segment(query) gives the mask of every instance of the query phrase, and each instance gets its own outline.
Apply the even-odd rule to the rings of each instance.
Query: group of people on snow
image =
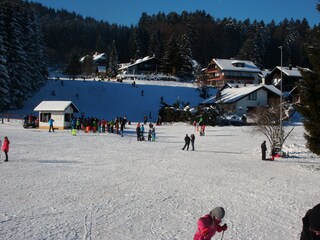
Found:
[[[145,131],[145,125],[138,122],[136,128],[137,141],[145,141],[144,133]],[[156,134],[154,125],[150,122],[149,124],[148,137],[148,141],[155,141]]]
[[[185,143],[182,149],[183,151],[186,147],[188,151],[189,150],[189,146],[191,142],[192,150],[193,152],[195,148],[194,147],[195,139],[195,135],[193,134],[190,135],[190,138],[188,134],[187,133],[184,139]]]
[[[124,133],[125,126],[128,122],[126,116],[122,117],[116,117],[113,121],[113,119],[109,121],[104,119],[99,119],[95,117],[87,118],[73,118],[72,122],[71,123],[71,128],[73,129],[82,130],[86,132],[86,133],[90,132],[97,133],[95,132],[104,133],[115,133],[115,134],[123,136],[123,131]]]
[[[113,120],[107,121],[109,120],[101,119],[101,120],[95,117],[83,118],[85,117],[76,117],[72,118],[71,123],[71,130],[85,131],[86,133],[90,132],[97,133],[95,132],[104,133],[115,133],[122,136],[126,125],[128,121],[127,120],[126,116],[122,117],[117,117]],[[48,122],[49,126],[49,132],[54,132],[54,126],[53,128],[54,119],[50,118]]]
[[[87,118],[80,117],[78,118],[74,117],[71,122],[71,129],[72,135],[76,135],[74,130],[82,130],[86,132],[86,133],[90,132],[97,133],[95,132],[104,133],[114,133],[123,137],[124,131],[127,123],[131,124],[131,122],[127,120],[126,116],[122,117],[117,117],[113,120],[107,121],[109,120],[101,119],[101,120],[95,117]],[[137,140],[140,141],[145,141],[145,124],[138,123],[136,128]],[[155,141],[156,137],[156,133],[154,125],[150,121],[147,136],[148,141]],[[49,132],[54,132],[54,128],[53,125],[54,121],[51,117],[48,122],[49,126]]]

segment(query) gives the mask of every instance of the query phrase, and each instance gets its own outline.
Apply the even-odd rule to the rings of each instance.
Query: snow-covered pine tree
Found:
[[[140,38],[139,31],[136,35],[135,33],[135,45],[136,47],[135,54],[134,58],[135,60],[140,59],[144,57],[142,51],[142,43]]]
[[[297,110],[302,114],[304,127],[306,132],[305,132],[304,136],[307,141],[307,146],[314,154],[320,155],[320,123],[318,119],[320,119],[320,39],[320,32],[318,27],[311,35],[310,44],[308,48],[309,58],[311,64],[313,68],[312,71],[308,71],[302,72],[303,77],[303,81],[301,81],[299,86],[300,98],[300,102],[297,106]],[[317,9],[320,13],[320,2],[317,5]]]
[[[248,36],[241,48],[237,57],[238,58],[244,60],[249,60],[255,63],[257,66],[262,67],[264,63],[264,59],[266,52],[266,47],[270,40],[271,36],[270,29],[265,26],[263,22],[258,22],[254,21],[254,22],[249,30]]]
[[[117,76],[118,72],[118,56],[116,47],[115,40],[113,40],[109,57],[109,63],[107,71],[107,75],[112,78],[115,78]]]
[[[25,20],[23,17],[23,11],[24,11],[22,2],[17,0],[13,0],[8,5],[7,21],[8,30],[8,46],[7,69],[9,74],[10,80],[10,85],[9,83],[11,97],[11,101],[10,108],[18,108],[22,106],[23,102],[26,98],[26,93],[30,92],[32,89],[30,82],[31,82],[31,76],[28,65],[29,60],[27,54],[25,50],[26,43],[24,35],[24,28]]]
[[[39,19],[37,15],[33,9],[27,5],[28,9],[28,17],[26,21],[29,30],[26,34],[27,49],[28,53],[28,58],[34,63],[29,67],[31,67],[30,71],[33,76],[32,83],[33,91],[38,90],[40,86],[44,83],[48,75],[47,68],[47,58],[45,52],[45,46],[43,38],[43,34],[40,25]]]
[[[2,112],[8,106],[10,102],[9,85],[9,77],[7,69],[7,49],[8,43],[6,42],[7,40],[7,34],[5,26],[6,12],[5,13],[6,6],[5,8],[4,2],[1,1],[0,4],[0,112]]]
[[[306,132],[305,132],[304,136],[307,141],[306,145],[314,154],[320,155],[320,131],[319,133],[320,125],[320,65],[320,34],[319,30],[314,32],[314,35],[311,39],[311,43],[308,49],[310,61],[313,67],[312,71],[306,71],[302,72],[303,77],[303,81],[301,81],[299,86],[300,98],[300,102],[297,106],[297,110],[302,114],[304,127]]]
[[[75,50],[72,52],[65,70],[65,73],[75,78],[76,75],[81,74],[82,66],[81,67],[80,57],[77,51]]]
[[[181,38],[180,56],[181,58],[182,64],[179,76],[184,79],[190,79],[194,78],[193,73],[193,60],[191,47],[190,40],[187,34],[183,34]]]
[[[82,65],[82,73],[86,75],[90,75],[94,73],[95,71],[95,67],[93,61],[93,57],[91,55],[87,55],[86,57],[85,55]]]
[[[47,72],[46,63],[43,59],[44,47],[43,41],[38,42],[38,38],[42,35],[39,26],[34,17],[34,12],[30,11],[28,4],[20,0],[4,0],[0,2],[0,28],[1,42],[0,47],[1,51],[0,58],[1,78],[0,76],[1,86],[1,109],[18,108],[22,106],[23,102],[31,92],[37,90],[39,83],[44,81],[44,76]],[[41,50],[43,54],[35,54]]]
[[[162,59],[162,62],[160,67],[162,72],[170,74],[177,77],[181,69],[182,63],[180,56],[180,47],[176,38],[173,34],[170,39],[166,50]]]
[[[149,48],[148,51],[149,56],[154,56],[158,58],[162,57],[161,52],[161,43],[160,36],[159,38],[160,33],[156,34],[152,34],[150,38]]]
[[[41,75],[37,66],[37,48],[38,46],[35,40],[36,35],[34,29],[31,13],[28,11],[26,12],[25,13],[25,29],[24,33],[25,39],[25,48],[24,48],[27,54],[27,59],[28,59],[27,63],[27,67],[30,71],[30,88],[33,90],[37,89],[38,83],[37,85],[38,78]]]

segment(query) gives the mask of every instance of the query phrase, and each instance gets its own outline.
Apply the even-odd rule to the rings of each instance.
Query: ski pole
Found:
[[[224,232],[223,230],[221,240],[223,240],[225,230]]]

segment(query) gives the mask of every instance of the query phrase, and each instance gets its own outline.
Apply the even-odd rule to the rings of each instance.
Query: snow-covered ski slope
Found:
[[[70,80],[63,78],[59,80],[50,79],[41,89],[25,102],[24,107],[19,110],[11,111],[11,114],[16,114],[21,117],[25,114],[38,114],[37,112],[33,112],[34,108],[42,101],[60,101],[73,101],[82,114],[84,112],[86,117],[93,117],[104,118],[109,120],[126,115],[129,121],[143,121],[144,114],[151,117],[156,121],[161,104],[161,97],[164,102],[171,105],[179,101],[181,107],[188,103],[190,107],[194,107],[204,101],[197,89],[196,85],[190,83],[155,81],[142,81],[136,80],[136,87],[132,87],[133,80],[128,80],[123,82],[107,81],[95,81],[91,78],[84,81],[82,79]],[[210,95],[215,94],[216,90],[214,87],[209,90]]]
[[[224,206],[227,212],[225,220],[229,227],[223,239],[246,240],[268,240],[299,239],[299,234],[302,226],[301,219],[309,208],[320,202],[320,159],[306,150],[302,126],[297,117],[292,124],[296,127],[284,146],[290,157],[272,162],[260,160],[260,143],[266,139],[262,136],[252,134],[252,127],[208,127],[205,136],[200,137],[193,127],[185,123],[169,124],[156,127],[157,137],[156,142],[137,142],[135,135],[135,123],[128,125],[123,137],[110,134],[88,133],[78,132],[76,137],[68,130],[51,133],[43,130],[22,128],[21,122],[11,119],[9,123],[0,124],[0,139],[7,135],[11,142],[8,163],[0,162],[0,221],[1,225],[0,232],[1,239],[98,239],[114,240],[141,239],[192,239],[198,218],[211,210],[214,206]],[[161,97],[169,104],[176,102],[190,102],[191,107],[202,101],[193,84],[170,82],[136,81],[136,88],[131,86],[132,81],[118,82],[101,82],[90,80],[60,80],[50,80],[42,89],[26,102],[24,108],[13,112],[20,115],[29,114],[42,100],[72,100],[87,117],[94,116],[107,119],[125,115],[132,121],[142,121],[144,113],[153,115],[152,122],[156,120]],[[181,150],[185,134],[196,133],[196,148],[194,152]],[[222,239],[219,234],[212,239]]]
[[[169,124],[156,127],[157,137],[156,142],[137,142],[135,135],[135,123],[127,127],[124,137],[108,134],[78,132],[77,136],[72,136],[69,130],[50,133],[44,130],[22,128],[21,124],[13,120],[0,125],[0,139],[7,135],[11,142],[8,163],[0,162],[0,239],[74,239],[83,239],[122,240],[143,239],[154,240],[193,239],[198,218],[207,213],[215,206],[223,206],[226,210],[225,222],[230,226],[223,239],[234,240],[275,240],[298,239],[302,224],[301,219],[307,210],[320,202],[320,160],[306,149],[302,126],[298,123],[285,145],[291,157],[284,159],[277,159],[273,162],[261,160],[260,145],[265,137],[252,134],[252,127],[208,127],[205,136],[200,137],[196,131],[196,151],[182,151],[183,139],[186,133],[194,133],[194,128],[186,123]],[[221,234],[217,234],[213,239],[221,239]]]

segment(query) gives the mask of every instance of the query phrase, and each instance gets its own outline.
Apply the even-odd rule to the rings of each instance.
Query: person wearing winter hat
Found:
[[[198,227],[196,232],[194,236],[194,240],[210,240],[212,236],[214,236],[216,232],[226,231],[227,229],[227,224],[225,224],[221,226],[220,224],[225,215],[225,212],[224,208],[220,207],[216,207],[207,214],[200,218],[197,223]]]
[[[302,220],[303,224],[303,228],[301,234],[300,240],[320,240],[320,203],[319,203],[311,209],[309,209],[305,215]]]

